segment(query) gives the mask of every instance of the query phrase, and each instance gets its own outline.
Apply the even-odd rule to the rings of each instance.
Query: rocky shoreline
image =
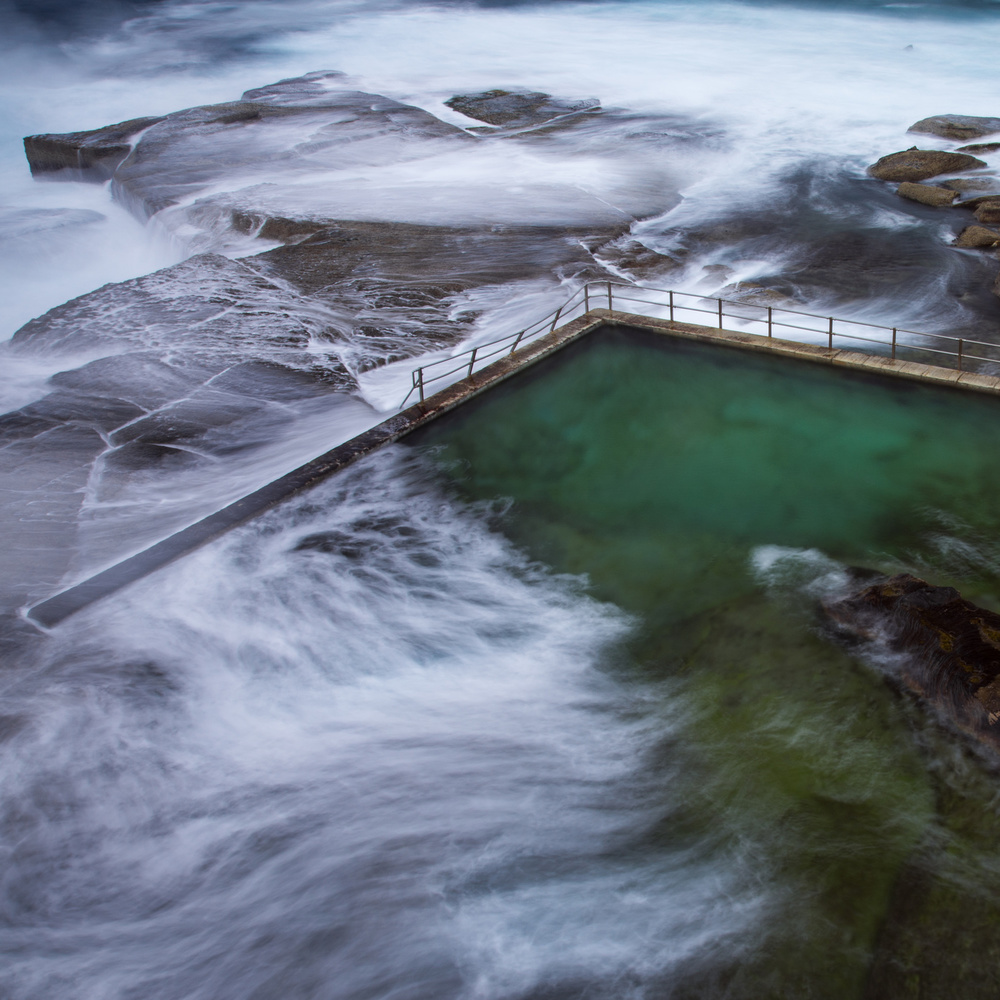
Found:
[[[985,161],[972,154],[986,154],[1000,151],[1000,141],[962,145],[953,151],[910,149],[885,155],[869,168],[870,175],[877,179],[897,183],[896,193],[901,197],[932,207],[952,207],[972,211],[976,222],[963,228],[953,243],[956,248],[995,252],[993,256],[1000,257],[1000,179]],[[1000,118],[980,117],[945,114],[921,120],[910,127],[909,132],[930,134],[957,141],[1000,135]],[[1000,271],[990,290],[1000,298]],[[945,177],[932,185],[923,182]]]
[[[781,276],[734,280],[739,265],[712,261],[719,249],[752,258],[766,253],[788,220],[768,209],[647,233],[649,218],[670,219],[681,198],[667,162],[676,149],[712,152],[725,138],[715,124],[682,116],[605,108],[596,98],[563,99],[538,91],[496,89],[444,100],[461,124],[386,97],[355,90],[341,72],[320,71],[247,91],[236,101],[123,122],[87,132],[28,136],[23,145],[36,178],[104,184],[139,220],[150,220],[197,252],[181,264],[80,296],[25,324],[6,348],[22,355],[67,358],[43,397],[0,417],[0,486],[7,485],[0,524],[39,526],[19,533],[11,557],[28,586],[0,600],[9,609],[54,587],[80,546],[80,518],[169,476],[239,461],[331,394],[355,395],[360,376],[382,365],[453,347],[471,336],[491,308],[527,293],[561,296],[584,280],[610,277],[661,283],[700,266],[703,287],[757,304],[801,304],[803,289],[846,288],[863,297],[904,271],[933,277],[941,265],[931,233],[902,256],[882,233],[825,232]],[[897,194],[928,206],[945,205],[976,213],[953,245],[978,255],[996,251],[997,185],[982,158],[1000,144],[983,143],[953,151],[909,150],[882,158],[871,170],[874,177],[898,182]],[[958,141],[984,137],[998,120],[939,115],[912,128]],[[26,468],[53,486],[44,501],[16,488]],[[596,168],[595,181],[581,187],[564,169],[581,154]],[[981,265],[969,261],[962,282]]]

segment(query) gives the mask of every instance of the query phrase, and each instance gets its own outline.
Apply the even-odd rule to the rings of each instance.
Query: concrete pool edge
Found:
[[[760,352],[766,352],[937,385],[956,387],[991,394],[1000,394],[1000,377],[900,360],[844,348],[830,347],[690,324],[626,313],[593,310],[588,315],[600,313],[604,316],[604,325],[615,325],[641,329],[651,332]]]
[[[75,585],[22,610],[29,622],[49,629],[71,615],[192,552],[381,447],[394,442],[600,328],[620,327],[751,351],[767,353],[920,382],[1000,395],[1000,377],[976,374],[846,350],[693,325],[603,309],[592,309],[588,313],[550,332],[517,351],[456,382],[233,503]]]

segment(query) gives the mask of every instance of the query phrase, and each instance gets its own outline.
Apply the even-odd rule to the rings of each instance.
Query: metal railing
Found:
[[[866,344],[865,353],[971,371],[1000,374],[1000,345],[973,339],[926,333],[855,320],[844,319],[770,305],[763,305],[611,281],[587,282],[552,312],[527,328],[413,370],[412,386],[400,407],[404,407],[415,392],[422,403],[430,386],[459,373],[468,378],[503,355],[509,355],[556,329],[559,324],[586,314],[594,307],[653,317],[693,325],[755,333],[770,338],[783,331],[791,332],[794,339],[835,349],[850,349],[848,342]],[[713,318],[709,325],[701,318],[706,316]]]

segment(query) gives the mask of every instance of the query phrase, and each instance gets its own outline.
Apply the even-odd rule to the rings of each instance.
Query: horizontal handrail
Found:
[[[951,358],[957,370],[966,370],[970,364],[1000,366],[1000,344],[942,334],[916,331],[853,319],[844,319],[778,306],[773,306],[610,280],[584,283],[560,306],[522,330],[413,369],[411,376],[412,385],[400,407],[405,406],[415,392],[423,403],[429,386],[463,371],[470,377],[499,354],[512,354],[545,333],[552,332],[560,321],[567,321],[578,308],[583,307],[583,316],[597,306],[614,312],[616,302],[637,304],[655,312],[668,311],[670,320],[675,321],[679,313],[713,316],[713,327],[722,329],[727,318],[745,326],[756,324],[764,327],[769,338],[778,330],[809,334],[823,341],[832,351],[835,341],[850,341],[874,345],[887,350],[894,360],[901,353]],[[843,326],[862,327],[867,332],[883,331],[890,336],[880,338],[844,332]],[[819,321],[820,326],[815,327],[785,320],[785,316]],[[970,353],[970,348],[987,348],[997,353],[992,357]],[[937,342],[934,346],[913,343],[912,337]],[[442,373],[438,368],[465,359]],[[760,310],[760,316],[747,315],[747,310]]]

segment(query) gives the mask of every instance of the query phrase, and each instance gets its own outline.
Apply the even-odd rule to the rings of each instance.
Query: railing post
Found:
[[[611,281],[607,281],[607,290],[608,306],[609,312],[613,312],[613,308],[612,287]]]
[[[418,382],[417,382],[419,393],[419,400],[422,404],[425,398],[424,393],[424,387],[423,368],[421,367],[417,369]]]
[[[772,311],[772,307],[768,305],[767,310],[767,334],[768,338],[772,338],[772,326],[773,322]]]
[[[959,337],[958,344],[958,354],[957,358],[958,364],[958,370],[961,371],[963,362],[963,339]]]
[[[557,310],[553,319],[552,323],[550,327],[550,333],[555,330],[562,311],[562,305]]]
[[[891,357],[894,361],[896,357],[897,335],[897,328],[893,327],[892,330],[891,353]]]
[[[828,347],[831,351],[833,349],[834,321],[832,317],[829,318],[828,335]]]
[[[518,333],[514,342],[511,349],[510,354],[513,354],[516,350],[523,336],[526,331],[524,329]]]
[[[474,348],[472,351],[471,357],[468,369],[468,377],[471,377],[476,359],[478,348]]]
[[[722,298],[718,298],[718,327],[721,331],[723,328],[723,303],[721,299]]]
[[[674,294],[673,290],[670,290],[669,295],[669,308],[670,322],[674,322]]]
[[[589,306],[589,283],[584,284],[584,298],[585,314],[590,311]]]

